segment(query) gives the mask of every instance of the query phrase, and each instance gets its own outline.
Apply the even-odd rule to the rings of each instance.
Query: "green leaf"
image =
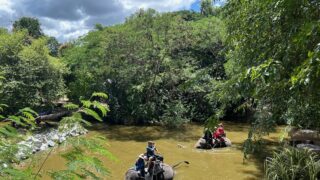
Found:
[[[81,102],[83,106],[83,107],[90,108],[92,104],[92,102],[87,100],[81,100]]]
[[[108,95],[104,93],[100,92],[94,92],[91,97],[99,97],[104,99],[108,99]]]
[[[16,123],[17,125],[26,126],[22,121],[21,123],[20,117],[16,116],[9,116],[8,119],[9,120]]]
[[[94,111],[90,109],[86,108],[82,110],[85,114],[91,116],[97,120],[102,122],[103,121],[99,115],[97,115],[99,114]]]
[[[109,108],[107,104],[103,104],[97,101],[93,101],[92,103],[94,107],[94,108],[98,108],[101,112],[103,117],[105,117],[106,116],[108,111],[109,111]]]
[[[64,104],[63,107],[69,110],[74,110],[79,108],[79,105],[78,105],[71,103],[66,103],[68,104]]]
[[[34,116],[38,116],[38,113],[36,112],[30,108],[27,107],[22,109],[21,108],[20,112],[28,112],[34,115]]]

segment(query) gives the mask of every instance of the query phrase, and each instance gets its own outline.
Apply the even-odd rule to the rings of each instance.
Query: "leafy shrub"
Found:
[[[287,180],[306,179],[315,180],[320,177],[320,164],[319,157],[313,152],[307,149],[286,148],[282,150],[274,153],[272,158],[267,158],[265,163],[266,171],[266,175],[267,179],[274,180]]]

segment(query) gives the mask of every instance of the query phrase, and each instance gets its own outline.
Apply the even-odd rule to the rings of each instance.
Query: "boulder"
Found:
[[[288,134],[292,142],[293,141],[308,141],[306,140],[313,141],[320,141],[320,135],[318,131],[307,129],[292,129]]]
[[[48,146],[50,147],[54,147],[55,146],[55,142],[51,140],[48,141]]]
[[[56,143],[57,142],[61,144],[62,142],[66,141],[67,137],[71,137],[78,136],[84,134],[86,134],[88,131],[79,124],[77,124],[72,127],[68,127],[66,126],[62,132],[56,129],[50,129],[40,132],[36,133],[25,140],[18,143],[18,147],[19,149],[16,155],[16,158],[21,160],[26,159],[28,158],[32,151],[33,154],[34,153],[38,151],[42,151],[47,149],[50,147],[54,147]]]
[[[309,149],[315,152],[320,152],[320,146],[312,144],[299,144],[295,147],[302,149],[304,148]]]

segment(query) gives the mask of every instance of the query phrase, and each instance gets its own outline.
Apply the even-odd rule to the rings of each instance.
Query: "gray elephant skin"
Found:
[[[148,174],[146,174],[145,178],[141,178],[138,173],[138,172],[133,169],[135,168],[131,168],[126,172],[125,176],[125,180],[173,180],[175,174],[173,168],[171,166],[164,163],[162,163],[162,166],[163,172],[158,174],[155,176],[151,176]]]

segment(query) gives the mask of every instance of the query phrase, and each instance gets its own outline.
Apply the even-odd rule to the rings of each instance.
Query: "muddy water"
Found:
[[[195,143],[202,134],[203,127],[198,125],[189,125],[184,129],[172,131],[161,127],[147,127],[125,126],[105,126],[97,128],[89,133],[88,137],[95,135],[100,135],[105,136],[108,140],[105,147],[117,157],[118,161],[112,161],[105,158],[101,158],[106,166],[111,172],[111,176],[103,178],[106,179],[119,180],[124,179],[124,174],[129,167],[132,167],[137,157],[140,153],[144,153],[146,145],[146,141],[151,140],[155,141],[158,149],[165,159],[165,162],[171,165],[184,160],[189,161],[190,165],[182,165],[177,167],[175,179],[180,180],[209,180],[217,179],[222,180],[237,179],[259,179],[263,178],[263,164],[259,161],[253,159],[249,161],[243,162],[243,154],[241,150],[242,142],[247,138],[248,126],[244,124],[225,123],[225,129],[228,137],[233,143],[232,147],[222,149],[208,150],[198,150],[193,147]],[[45,163],[41,172],[43,179],[50,179],[47,173],[52,170],[60,170],[65,168],[64,163],[66,162],[60,157],[60,153],[64,151],[64,147],[59,147],[51,154]],[[38,155],[38,164],[35,169],[41,165],[46,154],[45,152],[43,155]],[[268,139],[276,140],[279,136],[279,132],[270,135]]]

